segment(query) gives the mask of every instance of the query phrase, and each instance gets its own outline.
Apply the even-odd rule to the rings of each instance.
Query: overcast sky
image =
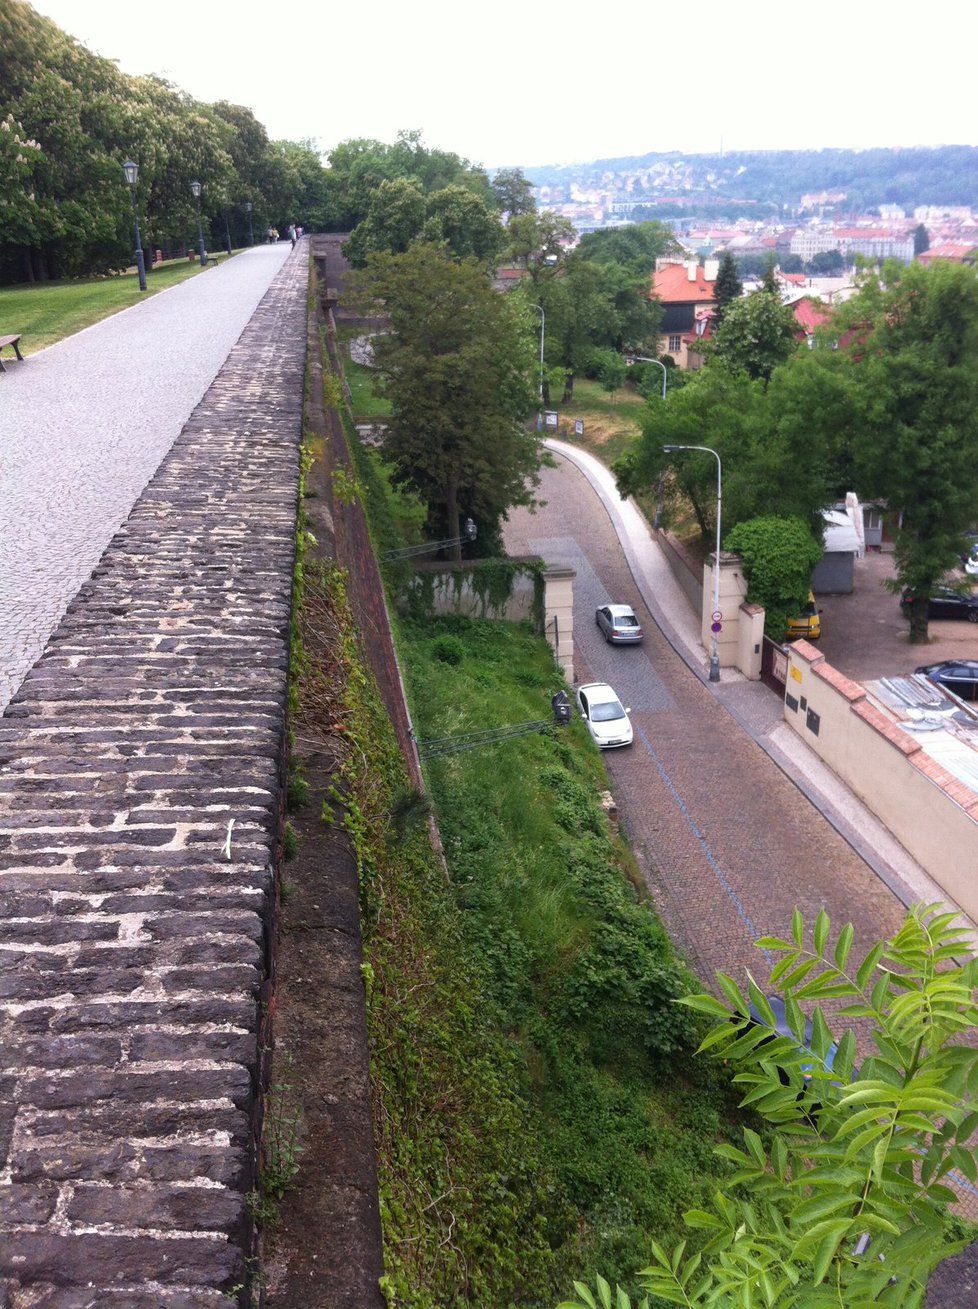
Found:
[[[250,106],[273,137],[314,137],[324,151],[352,135],[391,140],[399,128],[422,128],[429,143],[453,150],[487,166],[577,161],[657,150],[697,151],[727,149],[977,143],[974,73],[978,10],[974,0],[947,0],[933,8],[884,0],[824,0],[815,6],[792,0],[757,0],[750,5],[705,0],[688,7],[643,1],[618,4],[493,0],[364,0],[356,4],[311,0],[230,0],[226,4],[173,0],[159,6],[125,0],[33,0],[34,6],[88,46],[132,73],[157,72],[204,101],[222,99]]]

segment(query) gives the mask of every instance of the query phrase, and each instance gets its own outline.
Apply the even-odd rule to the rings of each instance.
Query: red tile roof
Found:
[[[796,321],[808,334],[831,320],[831,312],[825,305],[811,297],[805,297],[795,302],[791,307]]]
[[[928,263],[936,259],[940,259],[957,262],[962,261],[975,252],[975,245],[952,242],[945,242],[933,246],[918,256],[919,261]]]
[[[715,298],[715,281],[706,281],[703,266],[697,266],[695,280],[690,280],[686,266],[682,264],[672,264],[664,266],[655,272],[652,287],[652,294],[665,304],[694,303],[713,303]]]

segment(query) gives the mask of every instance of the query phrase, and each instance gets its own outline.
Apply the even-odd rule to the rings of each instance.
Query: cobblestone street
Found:
[[[607,513],[582,474],[560,457],[557,470],[546,470],[540,493],[548,505],[534,515],[517,510],[505,534],[510,552],[538,552],[549,561],[568,561],[575,569],[575,665],[578,681],[609,680],[633,712],[636,740],[632,749],[606,752],[606,760],[633,844],[668,926],[704,977],[719,968],[739,974],[747,965],[762,973],[764,964],[751,944],[758,934],[786,934],[795,904],[810,918],[824,905],[835,923],[854,922],[857,943],[866,943],[893,930],[903,917],[903,906],[883,883],[692,674],[664,638],[640,598]],[[596,606],[609,600],[634,604],[646,634],[643,646],[617,649],[606,645],[593,620]]]
[[[0,713],[32,666],[78,588],[85,581],[227,357],[291,249],[286,244],[258,246],[32,356],[0,377]]]

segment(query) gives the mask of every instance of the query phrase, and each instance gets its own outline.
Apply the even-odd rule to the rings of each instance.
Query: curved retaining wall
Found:
[[[52,1309],[195,1309],[245,1301],[252,1236],[245,1198],[254,1185],[261,1074],[263,996],[268,990],[274,868],[281,823],[280,763],[284,730],[306,331],[307,258],[305,242],[280,272],[216,379],[0,721],[0,1306]]]

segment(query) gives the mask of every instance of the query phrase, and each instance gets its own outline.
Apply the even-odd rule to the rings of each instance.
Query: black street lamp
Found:
[[[147,291],[144,257],[141,245],[136,192],[136,185],[138,177],[138,164],[130,159],[123,164],[124,176],[131,190],[134,223],[135,257],[140,291]]]
[[[228,200],[226,195],[223,200],[223,214],[224,218],[226,246],[228,257],[232,255],[232,245],[229,227],[228,210]]]
[[[249,246],[254,246],[253,225],[253,203],[249,201],[245,205],[245,209],[247,213],[248,219]]]
[[[191,190],[196,202],[197,221],[198,233],[198,254],[201,267],[205,267],[207,263],[207,255],[204,244],[201,223],[200,198],[202,188],[199,180],[195,180],[190,183]]]

